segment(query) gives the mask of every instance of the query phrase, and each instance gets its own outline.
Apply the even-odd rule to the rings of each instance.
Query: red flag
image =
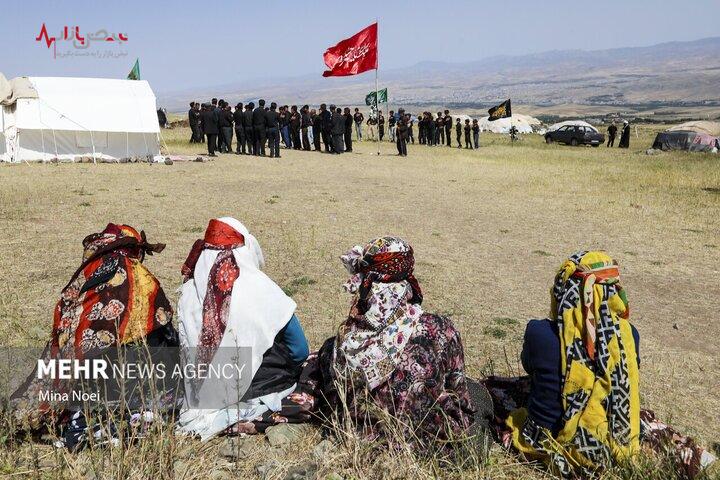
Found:
[[[323,73],[323,77],[334,76],[345,76],[354,75],[378,68],[377,41],[377,23],[374,23],[351,37],[341,41],[336,45],[327,49],[323,56],[325,63],[329,69]]]

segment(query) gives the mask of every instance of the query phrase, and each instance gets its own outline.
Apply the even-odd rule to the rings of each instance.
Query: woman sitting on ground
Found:
[[[617,462],[630,459],[640,451],[641,440],[660,452],[668,443],[675,447],[681,469],[691,478],[713,458],[693,442],[656,420],[652,412],[640,409],[639,388],[639,334],[629,321],[629,309],[626,294],[622,287],[617,263],[601,250],[575,253],[565,261],[556,276],[552,290],[550,319],[530,321],[526,327],[521,362],[529,377],[513,378],[490,377],[485,382],[495,402],[496,419],[507,419],[497,427],[504,446],[512,446],[531,460],[542,460],[553,473],[564,478],[587,477],[597,470]]]
[[[258,433],[277,423],[299,423],[309,420],[313,399],[300,379],[303,364],[309,355],[308,344],[295,312],[296,303],[263,272],[264,258],[258,242],[238,220],[226,217],[210,221],[203,238],[195,242],[182,269],[184,282],[178,306],[180,336],[186,359],[190,364],[211,363],[219,366],[230,363],[247,365],[250,374],[233,380],[223,379],[218,382],[189,380],[185,382],[185,403],[178,423],[179,431],[198,435],[204,440],[220,433]]]
[[[448,318],[424,312],[421,306],[423,295],[413,272],[414,262],[413,249],[402,239],[395,237],[380,237],[363,247],[356,246],[340,259],[352,276],[344,287],[354,297],[348,318],[341,324],[336,337],[328,339],[319,352],[319,388],[330,414],[341,415],[347,411],[353,423],[370,439],[389,434],[381,429],[388,423],[385,414],[396,418],[404,436],[415,445],[428,444],[433,440],[456,439],[465,435],[473,420],[474,411],[465,376],[463,348],[459,333]]]
[[[117,361],[119,351],[123,351],[123,361],[130,362],[147,360],[136,356],[139,350],[143,356],[146,347],[178,347],[177,333],[171,322],[173,311],[158,281],[142,263],[145,256],[164,250],[164,244],[148,244],[144,234],[127,225],[108,224],[104,231],[87,236],[83,241],[83,261],[63,290],[55,309],[51,337],[41,357],[47,366],[53,360],[73,360],[108,359]],[[107,395],[108,404],[103,402],[104,411],[96,411],[99,401],[95,405],[72,402],[75,394],[84,390],[77,378],[69,379],[50,378],[49,374],[38,379],[37,368],[11,397],[11,405],[17,418],[31,429],[59,427],[63,444],[72,449],[86,445],[90,433],[85,416],[88,408],[106,419],[111,412],[118,420],[123,412],[113,411],[114,402],[123,401],[127,408],[136,412],[130,419],[131,423],[138,423],[149,416],[136,413],[151,408],[154,412],[175,407],[173,386],[168,384],[166,390],[156,390],[154,398],[124,385],[127,396],[123,398],[111,398],[118,384],[107,384],[101,390],[90,385],[90,391],[101,391]],[[114,424],[94,427],[92,434],[98,443],[116,435]],[[42,393],[53,393],[52,402],[41,398]]]

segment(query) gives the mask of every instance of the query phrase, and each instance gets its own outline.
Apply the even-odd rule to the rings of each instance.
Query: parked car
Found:
[[[600,133],[592,127],[573,125],[566,125],[554,131],[545,133],[545,141],[549,144],[554,142],[563,143],[574,146],[581,145],[591,145],[596,148],[605,141],[604,134]]]

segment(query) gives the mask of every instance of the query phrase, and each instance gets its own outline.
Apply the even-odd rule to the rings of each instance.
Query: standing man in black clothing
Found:
[[[279,120],[279,115],[277,111],[277,104],[272,101],[269,111],[266,112],[266,127],[268,143],[271,158],[280,158],[280,153],[279,149],[280,145]]]
[[[394,111],[389,111],[388,123],[389,137],[389,138],[391,142],[395,142],[395,131],[396,120],[395,116]]]
[[[289,122],[291,136],[291,140],[293,149],[297,150],[301,150],[302,146],[301,142],[300,133],[301,126],[302,120],[301,115],[298,111],[298,107],[294,104],[291,108]]]
[[[322,135],[322,139],[325,146],[326,153],[330,153],[332,150],[331,140],[332,138],[332,114],[327,110],[327,106],[324,103],[320,105],[320,111],[319,115],[321,120]]]
[[[309,107],[308,105],[304,105],[301,110],[301,136],[302,146],[303,150],[307,151],[311,151],[310,141],[308,133],[308,129],[312,127],[312,121],[310,117]]]
[[[320,116],[314,108],[310,112],[310,117],[312,122],[313,142],[314,146],[314,150],[317,152],[321,151],[321,144],[320,146],[321,138],[321,120]]]
[[[445,145],[444,124],[444,119],[441,112],[437,112],[437,117],[435,121],[436,125],[436,144],[441,145]]]
[[[341,108],[337,108],[332,115],[331,119],[332,127],[331,134],[332,132],[333,150],[333,154],[341,154],[343,151],[343,138],[345,131],[345,117],[342,112]]]
[[[243,103],[238,103],[235,108],[235,110],[233,113],[233,119],[234,123],[236,140],[237,144],[236,149],[236,154],[245,154],[245,133],[243,123]]]
[[[447,147],[451,147],[451,137],[452,127],[453,121],[452,123],[452,118],[449,113],[451,113],[446,109],[444,112],[444,127]]]
[[[465,120],[464,130],[465,148],[470,149],[472,149],[471,132],[472,127],[469,119]]]
[[[344,144],[346,152],[352,152],[352,129],[354,121],[353,116],[351,113],[350,108],[345,107],[344,112],[345,121]]]
[[[354,112],[355,112],[353,117],[355,124],[356,135],[358,141],[362,141],[362,124],[364,120],[364,116],[359,110],[359,108],[355,108]]]
[[[419,144],[426,144],[426,138],[425,117],[424,112],[419,114],[417,118],[418,130],[418,140]]]
[[[220,130],[223,141],[220,149],[221,153],[228,153],[232,152],[231,143],[232,145],[233,127],[233,116],[230,105],[223,102],[223,107],[219,119]]]
[[[613,147],[615,142],[615,140],[617,133],[617,126],[613,123],[607,128],[608,138],[607,147]]]
[[[243,113],[242,123],[245,133],[245,139],[247,146],[247,154],[254,155],[255,153],[255,146],[253,122],[253,117],[254,103],[250,102],[245,106],[245,110]]]
[[[462,134],[462,126],[460,118],[458,118],[457,117],[455,126],[456,132],[456,139],[458,144],[458,148],[462,148],[461,138]]]
[[[378,116],[378,131],[379,139],[382,143],[384,137],[385,131],[385,119],[383,115],[379,111]]]
[[[477,149],[479,148],[479,140],[480,128],[477,119],[473,119],[472,126],[473,138],[474,148]]]
[[[188,117],[189,125],[191,129],[191,136],[190,143],[199,143],[200,141],[199,125],[200,113],[196,108],[196,102],[190,102],[190,108],[188,112]]]
[[[203,104],[203,109],[200,117],[203,130],[207,136],[208,156],[215,157],[216,144],[219,131],[218,118],[214,108],[207,104]]]
[[[432,113],[426,112],[427,140],[428,145],[433,146],[437,145],[436,128],[436,124],[433,117]]]
[[[400,117],[397,123],[396,130],[396,143],[399,156],[407,156],[407,147],[408,129],[409,115],[406,117],[401,109],[399,112]]]
[[[260,99],[258,103],[258,107],[253,110],[252,117],[255,146],[254,155],[265,156],[266,131],[266,124],[265,103],[265,99]]]
[[[409,114],[406,115],[406,120],[408,136],[408,141],[409,141],[414,144],[415,137],[413,132],[414,122]]]

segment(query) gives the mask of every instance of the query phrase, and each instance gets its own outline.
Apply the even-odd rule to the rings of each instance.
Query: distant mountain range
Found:
[[[648,114],[702,111],[704,116],[720,115],[720,36],[693,41],[665,43],[647,47],[621,48],[595,51],[565,50],[518,56],[497,56],[467,63],[424,62],[405,68],[380,71],[382,87],[388,87],[391,105],[418,108],[434,108],[446,106],[456,111],[481,111],[503,99],[510,97],[516,105],[525,105],[530,112],[561,116],[578,112],[599,114],[622,110]],[[158,103],[172,111],[184,111],[191,99],[227,98],[233,102],[250,100],[262,97],[284,103],[303,104],[336,103],[340,105],[362,105],[365,96],[375,85],[371,73],[356,77],[323,79],[319,74],[300,77],[265,79],[158,95]]]

